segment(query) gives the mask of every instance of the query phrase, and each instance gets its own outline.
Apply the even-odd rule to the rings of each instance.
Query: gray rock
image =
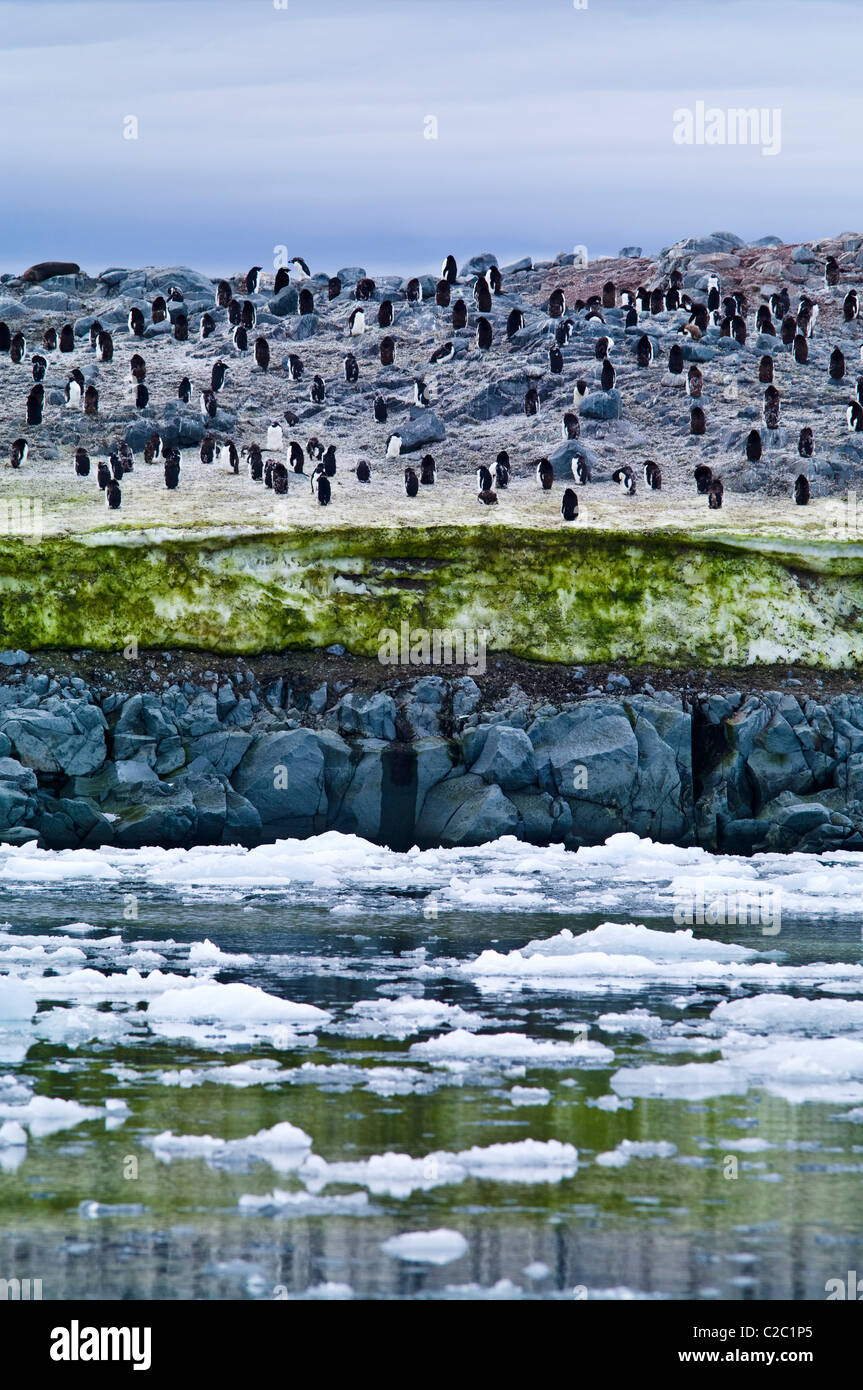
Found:
[[[293,338],[297,341],[304,341],[309,339],[317,333],[320,321],[317,313],[313,312],[305,315],[301,315],[293,332]],[[282,365],[285,367],[286,358]]]
[[[484,844],[516,831],[520,819],[515,807],[498,786],[485,784],[481,778],[472,773],[460,777],[452,778],[435,786],[428,792],[416,829],[418,844],[451,847]]]
[[[402,439],[401,454],[415,452],[432,444],[442,442],[446,437],[446,429],[444,423],[433,411],[419,407],[412,407],[410,420],[403,422],[399,422],[393,426],[393,432],[398,433]]]
[[[299,298],[298,291],[292,284],[283,288],[278,295],[269,301],[268,308],[270,313],[279,318],[298,314],[298,306]]]
[[[343,735],[358,734],[377,739],[392,740],[396,738],[396,705],[391,697],[378,691],[370,698],[354,693],[349,693],[342,697],[337,706],[339,728]]]
[[[471,258],[461,267],[460,276],[464,278],[474,278],[484,273],[493,265],[498,265],[497,257],[491,252],[477,254]]]
[[[610,391],[593,393],[586,396],[581,404],[579,412],[582,418],[602,420],[615,420],[621,418],[621,394],[616,388]]]
[[[505,725],[491,727],[484,742],[482,751],[470,770],[489,784],[495,783],[505,791],[519,790],[534,785],[536,778],[533,744],[523,730]]]
[[[818,258],[810,246],[804,244],[796,247],[792,253],[792,262],[799,264],[811,264],[816,263]]]
[[[0,652],[0,666],[16,668],[26,665],[31,659],[28,653],[20,649],[8,649]]]
[[[642,254],[642,248],[639,246],[626,246],[621,249],[618,254],[618,259],[631,258],[640,258]]]
[[[260,815],[263,827],[287,835],[316,833],[324,828],[327,806],[324,778],[324,755],[320,744],[314,733],[304,728],[287,732],[265,734],[256,740],[242,759],[232,777],[232,786],[253,805]]]
[[[40,707],[30,708],[19,706],[7,707],[0,716],[0,725],[20,761],[38,772],[49,773],[64,773],[68,776],[83,775],[94,771],[104,762],[106,755],[105,733],[106,721],[100,709],[93,705],[77,699],[62,700],[52,695]]]

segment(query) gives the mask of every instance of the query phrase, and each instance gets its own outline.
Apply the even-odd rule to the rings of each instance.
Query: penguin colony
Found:
[[[762,294],[737,271],[685,277],[679,268],[643,280],[625,263],[588,294],[557,283],[529,299],[492,264],[462,276],[449,254],[432,289],[427,277],[378,286],[372,278],[313,277],[301,256],[272,278],[255,265],[245,277],[214,282],[211,307],[186,312],[186,295],[175,286],[153,293],[148,310],[132,306],[122,325],[94,323],[77,337],[70,322],[46,321],[25,331],[0,321],[0,381],[19,403],[5,447],[6,467],[23,470],[37,458],[45,424],[64,411],[80,421],[79,435],[56,467],[64,485],[87,487],[114,512],[135,492],[135,463],[160,470],[169,493],[202,486],[202,465],[284,497],[303,486],[319,506],[350,500],[381,469],[391,486],[395,461],[406,499],[433,498],[441,461],[415,442],[415,419],[432,410],[445,422],[453,386],[466,364],[478,362],[489,384],[505,379],[508,399],[500,421],[506,446],[463,466],[464,510],[495,506],[513,479],[535,478],[538,506],[553,498],[563,525],[579,519],[579,494],[616,491],[641,506],[663,490],[663,471],[651,448],[622,444],[598,468],[592,440],[614,434],[596,414],[581,416],[583,402],[619,393],[624,409],[646,394],[680,386],[677,431],[662,424],[663,454],[672,448],[689,473],[691,492],[710,510],[721,510],[726,489],[720,471],[698,458],[698,442],[710,440],[717,398],[726,391],[729,365],[747,418],[739,459],[755,470],[792,435],[798,466],[784,491],[790,505],[808,504],[827,412],[841,412],[848,432],[863,432],[863,341],[853,267],[827,255],[819,299],[791,283]],[[252,433],[230,427],[246,379],[238,366],[266,383],[267,410]],[[339,439],[317,437],[335,390],[332,347],[341,340],[339,384],[356,390]],[[167,442],[171,404],[199,412],[204,437],[192,447]],[[265,310],[271,293],[295,287],[300,315],[278,320]],[[824,407],[805,413],[814,370],[809,351],[826,361]],[[107,396],[116,437],[104,451],[82,421],[98,429]],[[358,451],[343,439],[358,418],[377,442]],[[183,364],[166,384],[162,353],[167,339]],[[153,423],[129,444],[124,427],[136,420]],[[424,313],[430,329],[419,343],[410,316]],[[841,342],[824,341],[828,321],[842,323]],[[316,331],[307,335],[296,328],[313,315]],[[151,324],[171,330],[154,338]],[[124,381],[119,411],[116,386]]]

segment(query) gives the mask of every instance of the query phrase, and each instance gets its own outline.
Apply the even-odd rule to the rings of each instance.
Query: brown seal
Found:
[[[78,264],[70,262],[57,262],[51,261],[33,265],[24,272],[20,278],[25,282],[33,284],[38,284],[48,279],[58,276],[77,274],[81,272]]]

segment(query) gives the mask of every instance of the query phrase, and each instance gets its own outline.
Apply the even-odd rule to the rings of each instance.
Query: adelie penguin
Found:
[[[289,374],[292,380],[298,380],[302,379],[304,372],[304,366],[302,360],[298,355],[292,353],[288,355],[288,368]]]
[[[761,460],[762,456],[762,441],[760,433],[757,429],[753,429],[749,433],[747,437],[745,449],[747,460],[751,462],[757,462]]]
[[[116,480],[112,480],[107,483],[105,490],[105,494],[106,506],[110,509],[115,510],[121,507],[122,494],[119,484]]]
[[[97,388],[91,383],[86,388],[84,394],[83,402],[84,414],[91,416],[98,414],[99,397]],[[143,388],[139,387],[139,391]]]
[[[28,425],[37,425],[42,424],[44,400],[44,387],[40,383],[33,386],[27,397],[26,412]]]
[[[404,472],[404,486],[407,497],[413,498],[417,496],[419,489],[419,481],[415,472],[410,466],[406,466]]]
[[[513,308],[509,313],[506,326],[506,335],[508,339],[512,339],[514,335],[524,328],[525,322],[523,311],[518,308]]]
[[[600,381],[601,389],[605,392],[609,392],[614,389],[616,377],[615,369],[608,357],[603,360]]]
[[[291,470],[298,474],[303,474],[305,458],[305,453],[300,444],[296,441],[291,441],[288,451],[288,459]]]
[[[400,456],[402,444],[402,436],[394,433],[389,436],[386,447],[386,457],[392,459]]]
[[[451,301],[451,288],[448,281],[442,279],[437,282],[435,293],[435,302],[437,306],[445,308],[450,307]]]
[[[172,450],[166,458],[164,464],[164,477],[165,485],[168,490],[174,490],[178,487],[180,472],[180,461],[176,451]]]
[[[212,365],[211,372],[210,390],[214,393],[221,391],[225,383],[227,375],[227,368],[224,362],[218,360]]]
[[[273,490],[276,495],[287,495],[289,488],[289,476],[287,468],[280,460],[274,463],[272,470],[272,484]]]
[[[256,364],[262,372],[268,372],[270,364],[270,349],[268,341],[265,336],[259,336],[255,342],[254,354]]]
[[[564,290],[558,287],[554,289],[549,297],[547,309],[549,316],[553,318],[561,318],[566,312],[566,298]]]
[[[794,488],[795,503],[802,506],[808,504],[810,500],[810,484],[805,475],[801,474],[796,478]]]
[[[484,465],[480,465],[476,472],[476,479],[477,489],[479,493],[491,490],[493,485],[492,475],[489,469]]]
[[[555,341],[558,347],[564,347],[570,340],[574,330],[574,325],[572,319],[563,319],[557,321],[555,329]]]
[[[375,420],[379,423],[384,423],[387,421],[388,411],[386,400],[382,395],[377,395],[374,401],[373,411]]]
[[[344,368],[345,378],[348,383],[355,384],[359,378],[359,369],[356,357],[353,353],[348,353],[344,359]]]
[[[219,462],[228,466],[236,476],[239,472],[239,453],[233,440],[230,440],[223,443],[219,446]]]
[[[537,389],[532,387],[527,390],[524,400],[524,411],[526,416],[537,416],[540,412],[540,400]]]
[[[271,451],[281,451],[284,446],[283,430],[279,421],[275,420],[270,422],[267,429],[266,448]]]
[[[392,301],[385,299],[379,306],[377,319],[379,327],[384,328],[391,326],[393,322],[394,312]]]
[[[423,457],[420,464],[420,483],[424,485],[434,485],[436,476],[436,468],[435,461],[432,455],[428,454]]]
[[[562,425],[562,436],[564,440],[573,440],[580,437],[581,429],[579,418],[574,412],[566,412],[563,418]]]
[[[408,280],[405,293],[407,301],[413,303],[422,300],[422,288],[420,280],[415,276]]]
[[[57,331],[54,327],[50,326],[43,332],[43,349],[48,352],[56,351],[58,343]],[[92,325],[91,328],[90,344],[92,348],[95,343],[95,338],[92,332]],[[2,341],[0,341],[0,351],[4,351],[8,350],[8,342],[3,348]],[[6,325],[0,325],[1,330]]]
[[[314,299],[311,291],[307,288],[303,288],[299,294],[298,307],[300,316],[305,316],[314,313]]]
[[[853,432],[863,432],[863,407],[858,401],[853,401],[849,403],[846,414],[847,425],[849,430]]]
[[[118,447],[117,452],[122,462],[123,466],[124,474],[133,471],[134,467],[134,459],[133,452],[130,445],[125,442],[121,442]]]
[[[829,374],[832,381],[840,382],[844,379],[846,370],[845,356],[837,346],[831,353],[829,364]]]
[[[180,342],[184,342],[188,341],[189,335],[189,324],[187,316],[178,312],[173,321],[173,336],[176,341]]]
[[[205,312],[201,318],[199,331],[201,341],[208,339],[215,331],[215,321],[211,314]]]
[[[495,505],[498,503],[498,498],[496,493],[492,488],[483,489],[478,492],[478,501],[488,506]]]
[[[554,469],[549,459],[545,458],[540,458],[537,464],[536,473],[537,481],[544,491],[550,491],[553,485],[554,477]]]
[[[642,335],[639,339],[636,346],[636,363],[639,368],[649,368],[653,360],[654,354],[653,346],[647,335]]]
[[[6,322],[0,321],[0,352],[5,354],[9,352],[11,345],[11,330]],[[56,345],[56,330],[46,330],[55,334],[55,347]]]
[[[96,344],[96,356],[98,361],[105,363],[109,363],[113,361],[113,357],[114,347],[112,335],[107,331],[103,331],[99,333]]]
[[[355,472],[358,481],[363,484],[371,482],[371,469],[367,460],[359,460],[356,466]]]
[[[684,368],[684,359],[681,345],[674,343],[669,351],[668,368],[669,373],[673,375],[682,375]]]
[[[337,469],[336,454],[336,446],[331,444],[327,447],[322,456],[321,462],[325,472],[328,477],[334,477]]]
[[[395,350],[395,343],[393,338],[388,336],[382,339],[379,348],[379,354],[381,365],[385,367],[392,366],[394,362]]]
[[[477,322],[476,333],[476,344],[479,350],[487,350],[491,348],[493,340],[493,332],[491,323],[485,318],[481,317]]]
[[[427,383],[421,379],[414,380],[414,404],[419,407],[429,407],[432,402],[432,398],[431,389]]]
[[[695,406],[691,408],[690,417],[690,434],[694,436],[703,436],[706,432],[706,418],[704,410],[699,406]]]
[[[630,465],[626,465],[613,471],[612,476],[612,481],[616,483],[620,489],[629,495],[634,496],[636,492],[636,478],[633,470]]]
[[[38,383],[43,382],[47,368],[47,359],[40,355],[34,354],[31,360],[33,382]]]
[[[814,448],[814,439],[812,427],[805,426],[800,431],[798,441],[798,453],[800,457],[807,458],[812,457]]]
[[[310,269],[305,259],[299,256],[296,256],[291,259],[291,263],[296,267],[298,273],[301,271],[308,279],[311,274]]]
[[[29,455],[29,446],[27,440],[23,438],[18,438],[10,445],[10,465],[14,470],[20,467],[26,462]]]
[[[75,343],[73,326],[70,324],[65,324],[60,331],[58,344],[60,353],[70,353],[74,351]]]
[[[573,396],[572,403],[576,411],[577,411],[587,395],[588,389],[586,380],[579,378],[576,382],[573,391]]]
[[[839,284],[840,278],[840,269],[837,261],[834,256],[828,256],[826,260],[825,269],[825,284],[829,287],[834,287]]]
[[[143,453],[144,461],[148,465],[158,461],[161,454],[162,446],[162,438],[156,431],[148,439],[145,444]]]
[[[314,376],[310,392],[310,400],[314,403],[319,404],[323,403],[326,393],[325,383],[319,375]]]
[[[225,279],[218,282],[216,290],[215,300],[217,307],[223,308],[227,308],[233,297],[233,292],[230,284]]]
[[[843,314],[845,322],[850,322],[856,319],[859,315],[859,302],[858,295],[856,290],[851,290],[845,297],[843,304]]]
[[[206,419],[215,419],[218,408],[218,402],[214,391],[205,389],[200,395],[200,408],[202,417]]]
[[[796,364],[805,365],[808,361],[809,351],[807,338],[803,334],[799,333],[794,337],[793,348],[793,353]]]
[[[26,341],[24,335],[17,331],[11,338],[9,351],[10,361],[14,364],[18,365],[22,362],[26,351]]]
[[[495,483],[498,488],[504,490],[508,487],[510,478],[509,457],[506,451],[501,451],[497,458],[495,466]]]
[[[313,491],[315,492],[318,504],[322,506],[328,505],[331,499],[331,485],[329,480],[324,473],[317,473],[313,479],[312,483]]]
[[[769,355],[765,355],[760,359],[758,377],[759,383],[764,384],[772,384],[774,380],[774,361],[773,357]]]
[[[246,352],[248,349],[248,332],[244,326],[238,325],[234,330],[232,336],[233,346],[240,352]]]
[[[273,489],[273,473],[275,460],[268,459],[264,462],[263,477],[264,487],[268,489]]]
[[[133,307],[129,313],[127,321],[128,330],[133,336],[142,337],[145,330],[145,322],[143,314],[140,309]]]
[[[643,475],[645,484],[650,490],[657,491],[661,491],[662,481],[662,475],[660,467],[655,461],[648,460],[644,463],[643,470]]]
[[[711,468],[706,465],[700,465],[694,471],[694,477],[697,493],[701,495],[706,495],[713,476]]]
[[[253,444],[244,451],[247,453],[247,465],[250,478],[252,481],[259,482],[263,481],[263,458],[259,446]]]
[[[227,307],[229,324],[233,327],[242,325],[242,310],[240,301],[232,298]]]
[[[590,468],[585,458],[581,455],[577,455],[570,461],[570,467],[573,478],[580,485],[584,485],[590,481],[591,477],[591,473]]]
[[[78,447],[75,451],[74,462],[74,469],[76,476],[83,477],[89,476],[91,467],[91,461],[88,453],[86,449],[82,447]]]
[[[455,284],[457,279],[458,272],[457,265],[455,258],[452,254],[448,254],[444,260],[441,267],[440,278],[446,281],[450,284]]]
[[[578,498],[574,489],[567,487],[563,493],[561,505],[561,513],[564,521],[568,522],[575,521],[578,516]]]
[[[97,483],[100,489],[104,491],[112,480],[111,470],[107,463],[100,461],[97,466]]]
[[[152,302],[151,307],[151,318],[153,325],[165,321],[167,315],[167,305],[163,296],[156,296]]]
[[[361,336],[365,330],[365,312],[360,306],[351,311],[348,321],[350,336]]]
[[[316,461],[320,461],[323,457],[324,451],[324,446],[316,436],[311,436],[307,442],[307,451],[309,458]]]
[[[482,314],[489,314],[492,310],[492,297],[491,290],[487,281],[483,276],[479,276],[475,282],[473,289],[473,296],[478,312]]]
[[[354,292],[354,296],[357,301],[362,301],[366,302],[371,300],[376,290],[376,283],[371,277],[362,277],[356,284]]]
[[[433,351],[430,358],[430,364],[439,364],[452,361],[455,355],[454,343],[449,340]]]
[[[241,322],[242,326],[249,330],[255,326],[257,319],[257,312],[255,306],[248,300],[243,300],[241,307]]]
[[[191,400],[192,386],[188,377],[183,377],[178,386],[178,399],[185,404],[189,404]]]
[[[714,510],[722,509],[724,488],[721,480],[717,478],[712,478],[708,486],[707,492],[709,509]]]
[[[204,436],[201,443],[200,450],[200,459],[202,464],[209,465],[214,462],[216,445],[215,439],[213,435],[209,433]]]
[[[467,308],[463,299],[457,299],[454,304],[452,310],[452,327],[457,330],[464,329],[467,324]]]

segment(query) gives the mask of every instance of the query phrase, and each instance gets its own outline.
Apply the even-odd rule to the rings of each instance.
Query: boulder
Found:
[[[320,744],[312,730],[298,729],[293,731],[264,734],[255,741],[240,762],[231,780],[233,787],[251,803],[259,813],[264,829],[287,835],[312,834],[324,829],[327,803],[324,781],[324,755]]]
[[[449,779],[435,786],[428,793],[415,831],[418,845],[439,845],[443,847],[453,847],[484,844],[505,835],[515,833],[519,820],[517,809],[498,786],[485,784],[475,773]]]
[[[524,730],[504,725],[498,725],[490,728],[478,758],[471,767],[471,771],[489,784],[497,784],[503,791],[515,791],[531,786],[537,781],[533,745]]]

